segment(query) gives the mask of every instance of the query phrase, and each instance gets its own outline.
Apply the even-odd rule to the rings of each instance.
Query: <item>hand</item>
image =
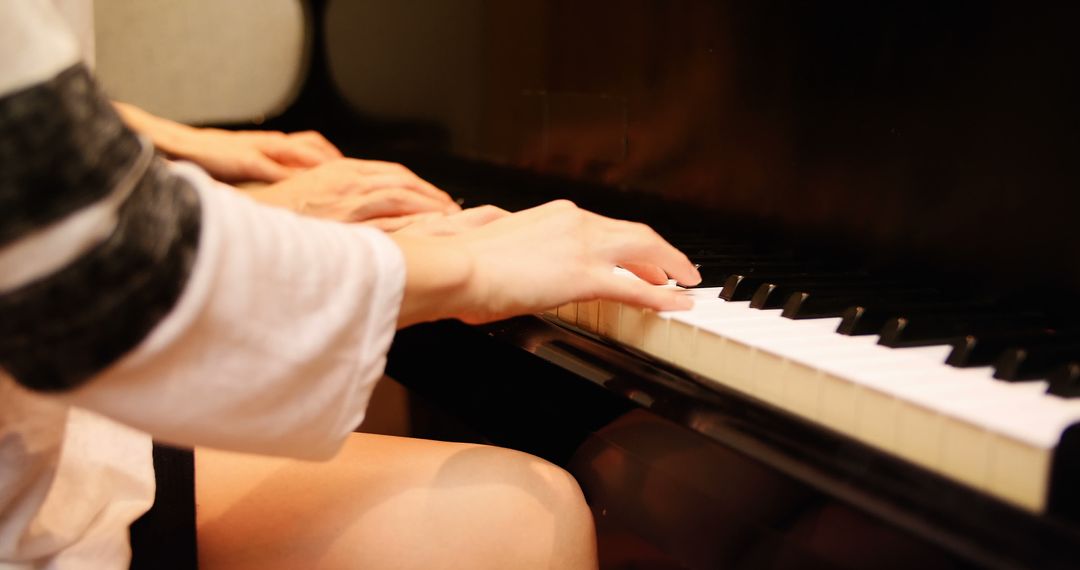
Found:
[[[467,230],[478,227],[500,218],[510,215],[509,212],[495,206],[485,205],[450,214],[431,212],[395,217],[377,218],[365,221],[365,224],[374,226],[387,232],[396,232],[403,235],[426,236],[442,236],[455,235]]]
[[[313,131],[308,131],[288,134],[274,131],[229,131],[217,129],[191,129],[186,135],[174,139],[168,148],[163,148],[169,155],[194,162],[199,165],[215,178],[225,182],[278,182],[305,170],[343,157],[341,152],[320,134]]]
[[[114,102],[114,107],[129,127],[150,138],[154,145],[169,156],[196,163],[217,179],[229,183],[250,182],[276,182],[287,178],[295,173],[342,157],[342,153],[319,133],[310,131],[289,134],[273,131],[231,131],[193,127],[155,116],[130,104]]]
[[[357,222],[428,213],[454,213],[462,210],[449,195],[419,177],[400,164],[353,159],[338,159],[321,165],[280,182],[249,192],[258,201],[287,208],[301,214],[342,222]]]
[[[422,238],[405,234],[391,234],[405,254],[407,281],[398,326],[452,316],[474,324],[535,312],[572,301],[606,298],[657,310],[688,309],[693,301],[678,292],[649,285],[665,282],[668,276],[690,285],[700,282],[700,275],[687,258],[645,225],[610,219],[580,209],[568,201],[557,201],[497,219],[453,236]],[[612,272],[615,266],[625,266],[644,280],[627,279]]]

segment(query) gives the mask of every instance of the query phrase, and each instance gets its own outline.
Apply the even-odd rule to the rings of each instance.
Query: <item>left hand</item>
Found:
[[[468,230],[479,227],[493,221],[511,215],[507,210],[491,205],[487,205],[466,209],[455,213],[447,214],[432,212],[395,217],[375,218],[363,222],[385,231],[404,235],[425,236],[445,236],[456,235]]]
[[[383,222],[388,218],[430,213],[451,214],[462,210],[449,195],[421,178],[400,164],[356,159],[338,159],[323,164],[271,185],[250,191],[249,195],[261,202],[282,207],[304,215],[343,222],[360,222],[379,219]],[[405,225],[390,222],[373,224],[396,229]]]
[[[114,101],[115,109],[130,128],[148,137],[158,149],[171,157],[196,163],[216,179],[229,183],[252,182],[279,182],[296,173],[342,157],[342,153],[318,132],[308,131],[288,134],[275,131],[230,131],[219,129],[193,127],[156,116],[130,104]]]
[[[318,132],[308,131],[287,134],[274,131],[231,131],[206,128],[193,129],[184,136],[180,137],[164,150],[173,156],[194,162],[202,167],[213,177],[224,182],[279,182],[303,171],[342,157],[342,153]]]

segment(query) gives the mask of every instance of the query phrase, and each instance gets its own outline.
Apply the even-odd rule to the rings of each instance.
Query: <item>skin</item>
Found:
[[[470,323],[481,323],[539,311],[571,301],[607,298],[658,310],[689,309],[693,301],[674,291],[654,287],[644,281],[627,280],[612,273],[616,264],[629,268],[644,279],[656,281],[661,274],[690,285],[700,282],[700,276],[690,260],[645,225],[606,218],[581,209],[568,201],[557,201],[499,218],[451,236],[425,237],[395,234],[393,238],[405,255],[407,276],[403,303],[399,314],[398,327],[443,318],[457,318]]]
[[[383,227],[391,225],[383,221],[425,213],[450,214],[462,210],[449,195],[421,178],[403,166],[394,163],[343,158],[331,160],[276,183],[249,191],[249,195],[261,202],[286,208],[304,215],[343,222],[369,222]]]
[[[289,569],[452,569],[485,570],[525,569],[592,570],[598,567],[592,515],[575,480],[560,468],[530,455],[495,447],[353,433],[339,454],[328,463],[312,463],[200,449],[196,451],[196,480],[199,569]]]
[[[501,448],[355,433],[332,461],[315,463],[202,449],[195,450],[199,568],[342,568],[597,569],[595,532],[591,513],[574,478],[560,468],[532,456]],[[606,218],[581,209],[569,201],[557,201],[513,214],[489,205],[462,211],[447,194],[398,164],[343,158],[337,149],[317,133],[236,132],[193,128],[160,119],[129,105],[116,104],[125,121],[170,156],[195,162],[220,181],[269,183],[248,191],[257,200],[302,214],[342,222],[364,222],[388,231],[405,259],[406,281],[397,327],[446,318],[480,323],[538,311],[572,301],[605,298],[659,310],[688,309],[693,301],[670,290],[653,287],[671,278],[690,285],[701,280],[690,261],[645,225]],[[642,281],[616,276],[611,270],[618,265],[634,272]]]
[[[232,131],[193,127],[158,117],[130,104],[114,101],[114,106],[126,124],[134,130],[149,137],[157,148],[169,156],[195,162],[216,179],[228,183],[252,181],[272,183],[287,179],[297,172],[343,157],[342,153],[319,133],[310,131],[289,134],[269,131]]]
[[[219,181],[248,186],[247,194],[258,201],[306,215],[341,222],[363,222],[391,231],[422,219],[421,214],[451,214],[461,209],[448,194],[422,179],[400,164],[344,158],[339,149],[317,132],[286,133],[271,131],[233,131],[193,127],[160,118],[129,104],[114,102],[114,106],[129,127],[150,139],[157,148],[169,157],[194,162]]]

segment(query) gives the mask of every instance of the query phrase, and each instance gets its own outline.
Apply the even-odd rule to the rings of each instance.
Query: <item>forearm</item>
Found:
[[[311,457],[327,457],[361,419],[372,387],[380,375],[396,320],[404,279],[400,252],[381,232],[311,220],[256,205],[219,185],[193,166],[168,165],[156,160],[122,122],[81,66],[73,65],[55,77],[24,90],[0,96],[0,129],[13,143],[0,150],[0,177],[10,192],[0,192],[0,352],[0,369],[19,383],[175,443]]]
[[[129,354],[62,398],[141,429],[164,441],[259,453],[314,458],[331,456],[342,439],[361,422],[371,390],[380,377],[393,332],[404,280],[400,254],[384,235],[374,230],[318,221],[259,206],[233,192],[221,188],[192,167],[178,168],[198,191],[202,203],[203,230],[197,258],[183,295],[169,315]]]

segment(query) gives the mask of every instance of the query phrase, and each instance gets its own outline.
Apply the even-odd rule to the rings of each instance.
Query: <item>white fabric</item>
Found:
[[[203,207],[203,228],[196,265],[176,309],[139,347],[82,389],[62,395],[71,403],[97,410],[172,443],[205,445],[251,452],[318,459],[331,457],[343,437],[360,423],[369,395],[380,375],[394,330],[404,284],[404,265],[399,250],[385,234],[369,228],[317,221],[260,205],[215,182],[190,164],[176,169],[196,185]]]
[[[173,165],[176,172],[191,181],[200,196],[203,219],[199,250],[189,281],[176,307],[139,346],[81,389],[58,397],[30,393],[0,373],[0,569],[30,568],[89,569],[127,568],[129,557],[127,525],[147,509],[155,492],[149,433],[169,442],[309,458],[328,458],[360,420],[393,335],[404,286],[404,261],[394,243],[378,231],[311,220],[256,205],[189,165]],[[49,78],[79,60],[76,43],[46,0],[3,0],[0,13],[0,97]]]

